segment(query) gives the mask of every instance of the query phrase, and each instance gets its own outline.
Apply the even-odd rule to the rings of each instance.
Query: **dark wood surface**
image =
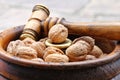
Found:
[[[118,75],[112,79],[110,80],[120,80],[120,74]],[[1,75],[0,76],[0,80],[11,80],[4,77]]]
[[[5,76],[0,75],[0,80],[10,80],[4,77]]]

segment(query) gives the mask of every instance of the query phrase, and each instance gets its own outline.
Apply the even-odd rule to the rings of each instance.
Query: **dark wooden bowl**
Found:
[[[13,40],[18,39],[24,27],[25,26],[20,26],[12,28],[3,31],[3,32],[0,33],[0,74],[9,79],[16,80],[109,80],[114,77],[118,74],[119,74],[120,70],[120,65],[119,67],[120,61],[120,47],[118,44],[114,44],[114,43],[110,45],[112,52],[109,53],[106,57],[97,59],[95,60],[84,61],[78,62],[60,63],[51,63],[43,62],[39,63],[37,62],[33,62],[29,60],[21,59],[17,58],[7,55],[6,48],[9,42]],[[103,48],[106,48],[103,46],[102,44]],[[108,52],[108,50],[106,49],[107,51],[105,52]],[[99,45],[99,40],[98,43]],[[115,50],[114,48],[115,45]],[[108,45],[108,42],[107,43]]]

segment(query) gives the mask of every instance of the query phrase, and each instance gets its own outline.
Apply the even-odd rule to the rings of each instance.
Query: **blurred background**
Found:
[[[25,24],[30,16],[32,12],[31,12],[34,5],[39,4],[43,4],[47,6],[49,8],[50,12],[50,16],[59,17],[63,17],[68,21],[86,22],[99,21],[120,21],[120,0],[0,0],[0,30],[2,30],[6,28],[15,26]]]

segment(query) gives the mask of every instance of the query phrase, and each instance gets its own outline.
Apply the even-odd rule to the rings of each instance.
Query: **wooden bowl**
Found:
[[[6,48],[8,44],[10,41],[18,39],[24,27],[25,26],[19,26],[17,27],[11,28],[3,31],[3,32],[0,33],[0,74],[9,79],[16,80],[108,80],[114,77],[118,74],[119,74],[120,70],[120,65],[119,67],[120,61],[120,47],[119,45],[114,43],[114,41],[111,45],[111,41],[109,47],[111,47],[110,53],[105,57],[94,60],[84,61],[78,62],[60,63],[53,63],[41,62],[39,63],[30,61],[30,60],[21,59],[17,58],[7,55]],[[103,44],[102,46],[105,52],[105,49],[104,45]],[[108,49],[106,52],[109,52]],[[109,44],[109,42],[106,43]],[[99,45],[99,40],[98,43]],[[104,44],[106,44],[105,42]]]

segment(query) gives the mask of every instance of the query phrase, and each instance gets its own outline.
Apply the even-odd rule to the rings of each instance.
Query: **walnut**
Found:
[[[73,44],[77,42],[78,41],[82,40],[87,42],[88,44],[89,42],[90,47],[91,45],[90,50],[94,49],[93,48],[95,43],[95,41],[92,37],[88,36],[81,36],[83,37],[76,38],[73,42]]]
[[[18,46],[16,53],[16,55],[15,56],[26,59],[30,59],[37,58],[37,54],[36,50],[32,49],[34,48],[23,46],[19,47]]]
[[[29,38],[25,38],[23,41],[25,45],[29,47],[30,45],[31,47],[31,44],[35,42],[33,39]]]
[[[94,44],[94,39],[90,37],[86,36],[84,36],[79,38],[78,38],[74,40],[72,45],[66,49],[66,55],[69,57],[70,61],[80,61],[85,60],[86,57],[88,53],[92,51]]]
[[[45,62],[56,62],[54,63],[63,62],[68,62],[69,60],[69,58],[65,55],[60,54],[56,53],[52,54],[50,54],[45,58]]]
[[[65,26],[60,24],[57,24],[55,25],[49,30],[48,37],[51,41],[53,43],[63,43],[66,39],[68,36],[68,30]]]
[[[64,54],[64,52],[58,48],[54,47],[47,47],[44,52],[44,57],[43,55],[44,60],[49,54],[59,53],[57,54]]]
[[[7,52],[14,56],[16,55],[17,48],[21,46],[25,46],[25,44],[20,40],[15,40],[17,41],[12,41],[8,44],[7,48]]]
[[[39,62],[43,62],[45,61],[41,58],[35,58],[30,60],[33,60],[31,61]]]
[[[97,59],[95,56],[91,55],[87,55],[86,58],[86,60],[92,60]]]
[[[45,44],[45,41],[49,38],[47,37],[40,39],[39,41]]]
[[[95,45],[93,49],[89,54],[95,56],[97,58],[99,58],[103,53],[103,52],[99,47]]]
[[[102,54],[99,58],[103,58],[109,55],[106,53]]]
[[[43,53],[46,47],[45,44],[39,41],[40,42],[36,42],[32,43],[30,47],[31,47],[36,50],[38,54],[36,55],[40,58],[42,58],[44,53]]]

